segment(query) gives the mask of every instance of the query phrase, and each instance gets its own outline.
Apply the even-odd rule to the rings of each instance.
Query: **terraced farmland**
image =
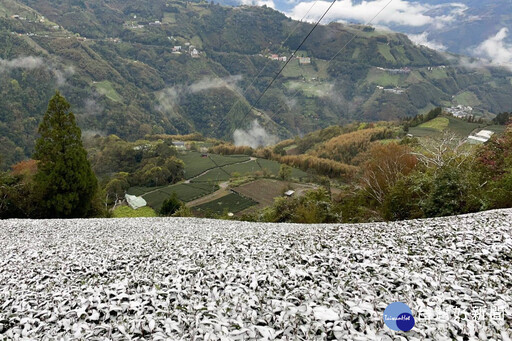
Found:
[[[215,200],[206,203],[201,205],[196,206],[192,209],[200,214],[210,213],[217,214],[223,214],[226,210],[227,212],[236,213],[242,211],[250,207],[259,204],[255,201],[235,193],[231,193],[227,195]]]

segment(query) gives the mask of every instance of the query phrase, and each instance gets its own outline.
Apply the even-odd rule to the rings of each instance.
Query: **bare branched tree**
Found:
[[[471,154],[466,144],[466,140],[451,132],[446,131],[439,137],[430,137],[426,138],[421,141],[419,150],[411,152],[412,155],[416,156],[420,163],[421,163],[428,168],[432,167],[436,168],[440,168],[447,165],[453,166],[459,168],[467,161]]]

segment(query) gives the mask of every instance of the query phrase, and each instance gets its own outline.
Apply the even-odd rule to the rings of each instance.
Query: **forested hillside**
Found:
[[[207,136],[231,139],[236,128],[246,129],[255,118],[268,131],[282,138],[295,136],[332,125],[354,121],[385,120],[426,112],[435,106],[471,105],[476,115],[488,116],[509,110],[512,105],[512,75],[502,69],[466,69],[435,51],[413,45],[405,35],[376,31],[370,27],[333,24],[318,27],[299,52],[300,59],[291,60],[275,83],[258,103],[256,110],[249,112],[250,105],[255,103],[272,78],[286,64],[282,57],[289,57],[311,28],[311,24],[296,22],[269,8],[253,7],[231,8],[205,2],[175,1],[148,1],[4,0],[0,5],[0,149],[4,168],[33,154],[35,134],[49,99],[57,87],[68,98],[85,135],[117,135],[124,139],[135,140],[148,134],[200,132]],[[274,54],[282,60],[270,60]],[[354,40],[340,51],[354,36]]]

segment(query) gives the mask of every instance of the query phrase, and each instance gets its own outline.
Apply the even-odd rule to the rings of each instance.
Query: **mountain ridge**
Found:
[[[55,88],[60,88],[72,104],[79,123],[86,134],[115,134],[131,140],[155,133],[186,133],[198,131],[207,136],[231,138],[235,129],[246,129],[256,118],[269,132],[281,137],[290,137],[330,125],[359,120],[384,120],[425,112],[436,106],[459,105],[457,95],[465,105],[473,104],[478,114],[490,117],[512,106],[506,94],[512,89],[512,76],[500,69],[466,69],[428,48],[415,46],[405,35],[376,31],[372,28],[359,25],[332,24],[318,27],[299,54],[305,60],[302,65],[298,59],[290,62],[272,88],[265,94],[255,110],[249,111],[268,83],[283,65],[283,61],[268,60],[271,56],[288,57],[313,25],[306,23],[298,23],[269,8],[253,7],[231,8],[203,2],[165,2],[105,1],[97,0],[93,2],[32,0],[19,1],[6,0],[0,11],[0,45],[2,49],[0,72],[6,75],[0,82],[0,92],[6,100],[0,106],[0,131],[2,135],[4,164],[10,164],[31,155],[34,134],[47,102]],[[328,62],[337,50],[355,36],[353,41],[334,61]],[[263,70],[256,81],[251,81]]]

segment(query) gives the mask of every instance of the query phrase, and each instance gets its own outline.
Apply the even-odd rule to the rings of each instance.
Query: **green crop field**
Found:
[[[197,206],[193,208],[196,212],[204,214],[210,212],[216,214],[221,214],[225,212],[225,211],[234,213],[239,212],[250,207],[259,204],[252,200],[233,193],[232,193],[213,201]]]
[[[178,198],[178,199],[184,202],[188,202],[200,198],[216,191],[219,187],[215,184],[197,183],[190,184],[184,183],[174,185],[155,187],[132,187],[126,192],[132,195],[142,196],[146,201],[148,205],[158,211],[161,207],[163,201],[169,198],[175,192]]]
[[[215,168],[200,176],[191,180],[191,182],[195,183],[208,182],[214,182],[225,181],[229,180],[230,176],[230,174],[229,174],[221,168]]]
[[[108,98],[115,102],[121,102],[123,99],[121,95],[115,90],[110,82],[105,80],[100,82],[93,83],[93,85],[97,90],[100,94],[104,95]]]
[[[435,130],[441,132],[447,128],[449,128],[448,127],[450,123],[449,119],[446,117],[438,117],[436,118],[431,120],[427,122],[420,125],[419,124],[419,128],[427,128]]]
[[[221,167],[227,165],[243,162],[250,160],[250,157],[245,155],[238,155],[226,156],[214,154],[210,154],[209,156],[217,166]]]
[[[455,133],[463,137],[466,137],[471,134],[472,131],[476,129],[481,128],[483,129],[485,126],[481,124],[475,123],[470,123],[466,121],[453,117],[448,117],[449,121],[450,119],[449,129]]]
[[[130,207],[126,206],[121,206],[116,208],[113,212],[113,217],[116,218],[123,218],[128,217],[126,218],[141,217],[156,217],[157,215],[155,211],[150,207],[142,207],[135,210]]]
[[[161,188],[165,186],[151,187],[135,186],[130,188],[126,191],[126,193],[131,195],[140,196],[148,192],[156,190]]]
[[[248,173],[253,173],[257,171],[261,171],[261,169],[259,165],[256,161],[257,160],[254,160],[249,162],[238,164],[230,165],[223,167],[223,170],[227,172],[228,174],[239,173],[240,175],[244,175]]]
[[[367,81],[368,83],[372,83],[386,87],[389,86],[397,86],[401,84],[401,76],[399,75],[394,75],[388,74],[386,71],[373,69],[371,70],[370,70],[367,77]]]
[[[262,159],[258,159],[257,161],[260,166],[262,170],[265,169],[266,169],[273,175],[277,176],[280,168],[280,164],[278,162],[270,160]]]
[[[410,128],[409,131],[411,134],[417,137],[422,137],[439,135],[443,130],[448,130],[462,137],[470,135],[473,130],[480,128],[484,129],[486,125],[475,123],[470,123],[461,119],[456,118],[451,116],[445,117],[439,117],[415,127]]]
[[[215,163],[208,157],[202,157],[200,152],[188,152],[179,156],[179,157],[185,164],[184,172],[185,174],[185,179],[189,179],[199,175],[207,170],[211,169],[216,167]]]

